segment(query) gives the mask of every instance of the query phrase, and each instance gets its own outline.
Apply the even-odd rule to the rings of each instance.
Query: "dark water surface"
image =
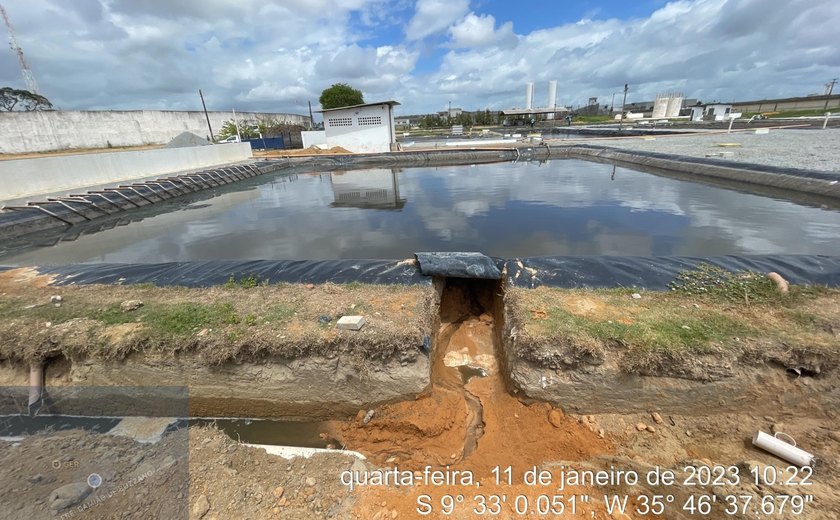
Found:
[[[405,258],[417,251],[478,251],[497,257],[552,255],[626,255],[821,254],[840,255],[840,212],[701,184],[671,179],[610,165],[574,160],[558,160],[545,163],[501,163],[480,165],[346,171],[266,177],[218,191],[217,195],[166,203],[131,215],[132,221],[95,233],[80,227],[62,235],[0,245],[0,265],[40,265],[88,262],[152,262],[227,259],[302,259]]]

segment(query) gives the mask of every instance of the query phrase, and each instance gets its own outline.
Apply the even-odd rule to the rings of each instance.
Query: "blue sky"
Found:
[[[3,0],[42,93],[63,109],[199,109],[197,90],[202,88],[210,109],[306,113],[308,100],[317,108],[320,92],[334,82],[346,82],[362,90],[367,100],[397,99],[403,114],[439,111],[451,103],[469,110],[522,107],[526,82],[536,83],[536,104],[547,104],[547,82],[558,80],[558,104],[575,106],[594,96],[605,103],[626,83],[630,84],[629,102],[653,99],[659,92],[682,91],[688,98],[725,101],[821,93],[825,83],[840,75],[840,42],[835,36],[840,22],[840,3],[836,0],[636,0],[524,1],[488,0],[181,0]],[[24,86],[14,54],[0,51],[0,85]]]

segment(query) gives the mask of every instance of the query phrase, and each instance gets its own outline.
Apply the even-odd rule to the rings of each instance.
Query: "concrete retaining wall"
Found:
[[[708,178],[780,189],[787,192],[797,192],[831,198],[840,198],[840,183],[834,173],[759,165],[714,159],[706,159],[648,152],[637,152],[592,145],[571,145],[551,147],[552,156],[593,160],[606,160],[616,164],[633,168],[651,168],[698,178]]]
[[[249,159],[252,155],[249,143],[233,143],[221,145],[74,155],[0,161],[0,202],[29,196],[138,179],[157,175],[210,167],[237,162]]]
[[[733,111],[752,112],[767,112],[782,111],[805,110],[822,110],[837,111],[840,107],[840,96],[835,95],[827,98],[826,96],[815,96],[803,98],[764,100],[737,103],[733,103]]]
[[[209,139],[209,132],[204,113],[199,111],[142,111],[55,111],[33,112],[0,112],[0,153],[22,153],[81,148],[99,148],[156,144],[164,144],[182,132],[187,131]],[[237,120],[252,120],[269,119],[285,121],[294,124],[308,124],[310,117],[295,114],[275,113],[246,113],[237,113]],[[218,134],[224,122],[232,119],[232,112],[208,112],[214,134]]]
[[[327,145],[326,135],[325,131],[305,131],[301,132],[302,142],[302,148],[308,148],[315,145]]]

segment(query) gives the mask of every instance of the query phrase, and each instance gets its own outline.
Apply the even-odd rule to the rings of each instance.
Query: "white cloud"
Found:
[[[62,109],[147,108],[200,109],[196,91],[202,87],[209,108],[306,112],[306,100],[316,101],[322,89],[337,81],[347,81],[373,99],[398,99],[401,113],[423,113],[444,108],[450,102],[465,109],[508,108],[524,104],[523,84],[536,81],[537,105],[546,103],[548,80],[558,80],[558,104],[581,104],[594,95],[604,104],[626,83],[630,84],[629,102],[651,99],[660,91],[683,90],[689,98],[725,100],[797,95],[820,91],[823,83],[840,74],[840,43],[835,36],[840,19],[840,3],[835,0],[789,0],[768,9],[765,0],[686,0],[670,3],[646,17],[628,20],[591,18],[523,33],[519,19],[504,19],[488,5],[471,12],[468,0],[339,0],[237,0],[153,0],[138,2],[131,0],[5,0],[5,5],[27,58],[44,94]],[[21,75],[13,53],[0,51],[0,86],[22,86]]]
[[[453,47],[460,48],[475,48],[493,45],[506,46],[515,45],[516,41],[512,22],[506,22],[496,30],[495,25],[496,19],[491,15],[479,15],[471,12],[457,23],[449,28],[449,33],[451,37]]]
[[[416,90],[423,100],[417,105],[438,107],[447,97],[460,106],[501,109],[524,105],[523,85],[531,80],[537,83],[535,104],[546,104],[548,80],[558,80],[558,104],[585,104],[589,96],[598,96],[601,103],[610,103],[611,93],[630,83],[628,102],[652,99],[661,91],[683,90],[687,96],[704,100],[730,100],[806,94],[817,90],[840,70],[840,42],[831,36],[830,25],[840,23],[840,3],[827,0],[818,1],[792,0],[768,10],[764,2],[724,0],[696,0],[670,3],[647,18],[630,20],[586,20],[535,31],[521,36],[517,44],[506,47],[498,44],[468,49],[453,49],[445,55],[439,69],[425,80],[426,88]],[[486,20],[479,26],[487,28]]]
[[[409,21],[406,31],[406,37],[410,40],[418,40],[443,31],[466,14],[469,9],[469,0],[417,0],[414,17]]]

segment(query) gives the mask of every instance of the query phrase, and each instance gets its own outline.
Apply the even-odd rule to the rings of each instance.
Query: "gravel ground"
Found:
[[[729,134],[719,133],[704,135],[657,137],[653,139],[630,138],[610,139],[574,139],[578,142],[625,149],[701,157],[720,152],[733,152],[722,158],[735,161],[786,167],[836,172],[840,173],[840,128],[822,130],[770,130],[769,134],[758,135],[752,132],[742,132]],[[741,145],[736,147],[719,147],[718,143],[736,143]],[[573,140],[563,140],[569,145]]]

